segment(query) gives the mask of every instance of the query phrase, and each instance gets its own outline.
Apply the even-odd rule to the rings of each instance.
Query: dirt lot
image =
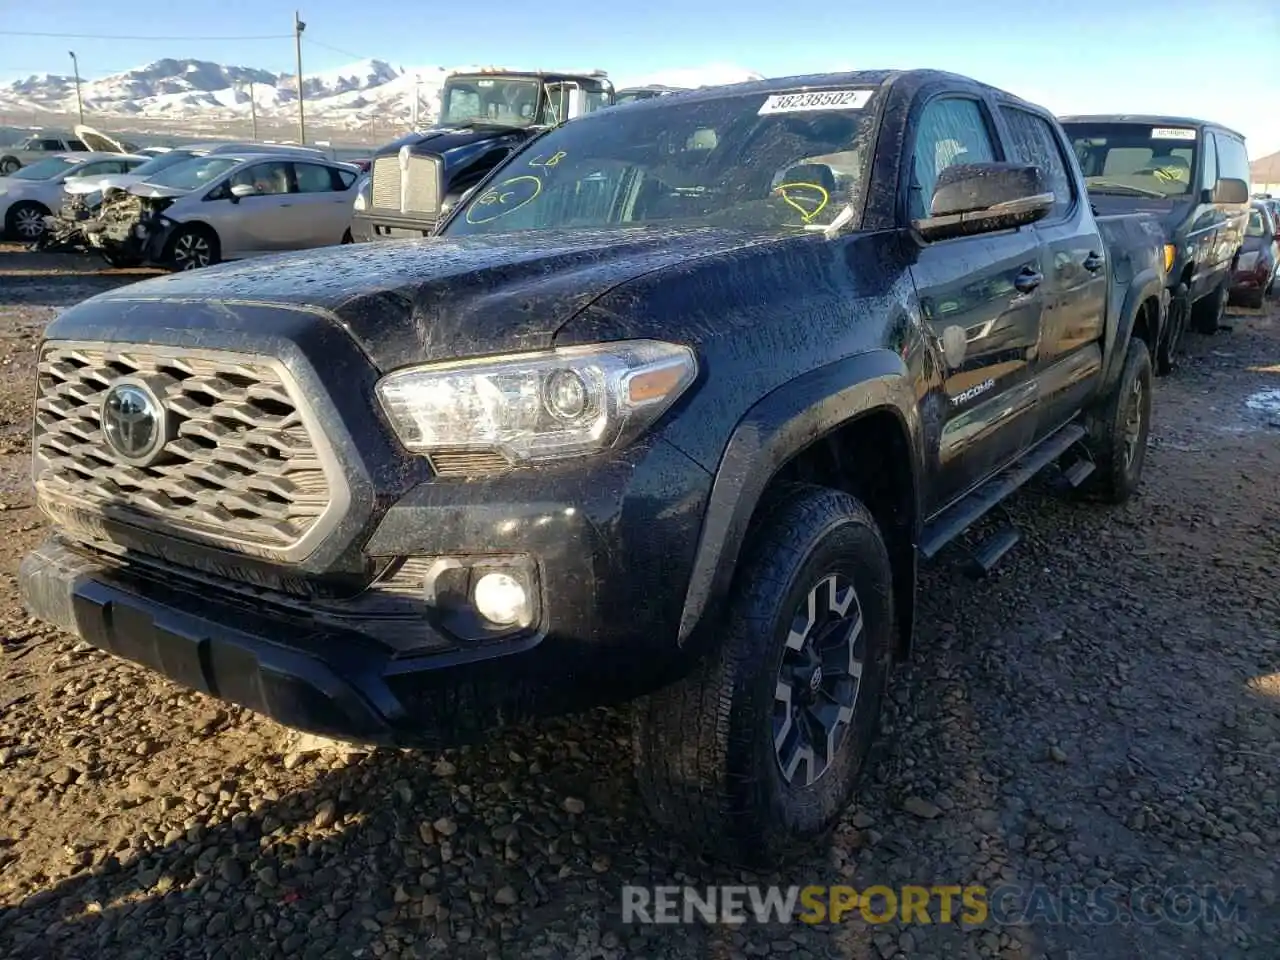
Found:
[[[313,751],[270,722],[201,697],[28,621],[12,588],[18,559],[42,534],[26,478],[33,346],[55,309],[130,278],[72,258],[40,259],[0,247],[0,933],[0,957],[640,957],[1061,958],[1275,957],[1280,937],[1280,599],[1280,313],[1233,312],[1230,331],[1193,339],[1181,371],[1158,387],[1153,435],[1142,495],[1120,510],[1069,502],[1037,486],[1009,506],[1026,538],[991,579],[974,583],[960,573],[954,552],[924,573],[922,630],[915,661],[896,676],[885,738],[864,789],[828,851],[779,876],[749,877],[696,863],[648,827],[631,788],[627,718],[609,711],[510,733],[480,747],[438,755]],[[1051,894],[1029,924],[959,924],[844,923],[815,926],[643,926],[621,922],[622,884],[1010,884]],[[1185,885],[1213,885],[1241,909],[1232,920],[1175,922],[1102,924],[1100,916],[1052,909],[1089,890],[1117,888],[1125,898]]]

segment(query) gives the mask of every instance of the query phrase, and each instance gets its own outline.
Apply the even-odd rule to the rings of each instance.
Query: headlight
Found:
[[[656,341],[638,340],[419,366],[391,373],[377,384],[378,399],[402,442],[412,452],[425,454],[442,449],[493,450],[518,463],[571,457],[623,446],[656,421],[692,383],[698,374],[695,353],[686,346]]]

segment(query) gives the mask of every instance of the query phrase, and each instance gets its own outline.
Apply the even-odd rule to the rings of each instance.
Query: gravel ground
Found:
[[[27,482],[29,404],[35,339],[56,308],[132,277],[73,258],[36,257],[0,247],[0,876],[0,957],[639,957],[1060,958],[1275,957],[1280,934],[1276,851],[1280,846],[1280,549],[1274,531],[1280,516],[1280,310],[1232,313],[1231,331],[1193,339],[1181,371],[1158,386],[1153,433],[1142,494],[1120,510],[1070,502],[1039,485],[1009,505],[1025,539],[991,578],[967,580],[954,550],[923,574],[921,631],[915,659],[896,676],[883,739],[860,797],[828,848],[778,876],[748,876],[698,863],[648,828],[630,783],[628,718],[608,710],[511,732],[478,747],[432,755],[333,748],[183,689],[27,620],[12,588],[18,559],[42,534]],[[1244,907],[1233,921],[1101,926],[1071,915],[1019,925],[899,924],[646,926],[621,922],[622,884],[781,883],[1039,885],[1048,891],[1214,884]]]

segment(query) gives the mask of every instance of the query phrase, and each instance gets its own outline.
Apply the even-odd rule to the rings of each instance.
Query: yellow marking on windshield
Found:
[[[521,175],[506,179],[478,196],[468,208],[465,219],[469,223],[478,225],[492,221],[519,209],[540,195],[543,183],[539,177],[532,175]],[[484,216],[476,216],[477,212],[489,214]],[[529,195],[521,197],[526,191]],[[532,184],[531,188],[526,184]]]
[[[555,166],[567,156],[567,152],[563,151],[558,151],[550,157],[544,160],[541,156],[537,156],[531,159],[528,165],[531,167],[543,167],[550,168]]]
[[[789,206],[798,211],[806,224],[813,220],[828,205],[830,196],[827,190],[819,185],[806,182],[796,182],[794,183],[784,183],[775,188]],[[795,199],[788,195],[788,190],[808,190],[816,192],[819,196],[817,204],[811,211]]]

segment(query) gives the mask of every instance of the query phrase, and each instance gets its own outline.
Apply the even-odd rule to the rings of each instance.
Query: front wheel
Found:
[[[0,157],[0,176],[8,176],[14,173],[21,168],[22,164],[16,157],[10,156]]]
[[[103,260],[110,266],[117,269],[125,269],[139,266],[143,262],[141,258],[101,249],[100,254]]]
[[[1152,367],[1146,344],[1135,336],[1128,344],[1124,367],[1112,391],[1089,416],[1087,423],[1089,444],[1096,467],[1087,490],[1107,502],[1117,504],[1127,501],[1140,483],[1150,428],[1152,400]]]
[[[654,819],[694,848],[730,862],[764,866],[783,862],[805,852],[805,846],[827,834],[849,802],[874,737],[889,672],[894,625],[891,569],[887,550],[874,519],[862,504],[842,491],[800,485],[787,491],[750,536],[716,648],[687,677],[636,705],[635,756],[642,795]]]
[[[1192,327],[1196,332],[1207,335],[1211,335],[1217,332],[1225,315],[1229,298],[1229,279],[1225,279],[1214,291],[1192,305],[1191,312]]]
[[[1184,283],[1179,283],[1172,292],[1166,325],[1166,333],[1158,342],[1155,370],[1158,375],[1163,376],[1170,374],[1175,368],[1178,348],[1185,329],[1190,308],[1188,286]]]
[[[169,241],[167,261],[176,270],[184,271],[202,268],[218,263],[220,256],[217,238],[209,229],[192,225],[180,227]]]
[[[40,240],[45,232],[45,217],[49,215],[49,210],[42,205],[33,201],[25,201],[12,205],[6,218],[6,228],[9,233],[24,242],[30,243]]]

